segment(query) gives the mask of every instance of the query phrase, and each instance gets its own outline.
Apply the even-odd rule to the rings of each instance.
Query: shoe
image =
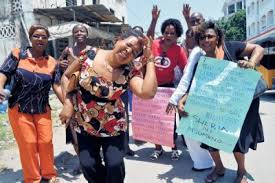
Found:
[[[51,178],[49,181],[48,179],[48,183],[61,183],[61,181],[55,177]]]
[[[247,173],[246,172],[242,172],[241,174],[241,172],[237,172],[237,176],[234,181],[234,183],[248,183],[247,178]]]
[[[180,155],[179,154],[178,150],[172,150],[171,157],[172,160],[178,160]]]
[[[135,144],[139,146],[140,146],[146,143],[145,141],[138,140],[134,140],[134,144]]]
[[[150,159],[153,160],[157,160],[163,153],[163,149],[157,150],[155,149],[153,153],[150,155]]]
[[[203,171],[212,169],[212,167],[199,169],[194,167],[192,167],[192,170],[196,172],[202,172]]]
[[[76,168],[75,168],[72,173],[75,177],[76,176],[81,175],[82,171],[80,167],[80,166]]]
[[[224,176],[224,171],[220,172],[215,169],[208,175],[207,176],[205,179],[205,183],[214,183],[215,182],[220,178]]]
[[[135,152],[133,150],[129,149],[128,149],[126,153],[126,155],[130,156],[134,156],[135,154]]]

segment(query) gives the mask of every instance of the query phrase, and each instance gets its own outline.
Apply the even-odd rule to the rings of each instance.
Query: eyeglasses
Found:
[[[198,25],[199,24],[205,20],[201,17],[191,17],[191,18],[190,22],[192,26]]]
[[[32,36],[33,39],[37,39],[37,40],[41,38],[43,40],[47,40],[48,38],[48,36],[35,34],[33,35]]]
[[[198,38],[202,41],[206,39],[206,37],[209,41],[210,40],[216,37],[215,35],[203,35]]]

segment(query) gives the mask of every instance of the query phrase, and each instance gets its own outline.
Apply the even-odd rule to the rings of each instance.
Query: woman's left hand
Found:
[[[64,105],[62,109],[62,110],[59,115],[59,119],[61,120],[62,124],[66,124],[71,118],[73,116],[74,110],[73,105],[69,103],[64,103]]]
[[[168,104],[166,108],[166,112],[167,114],[171,114],[173,111],[176,112],[177,112],[177,106],[171,103],[168,103]]]
[[[143,64],[144,66],[148,61],[148,59],[152,57],[151,49],[152,49],[153,40],[151,36],[149,37],[145,36],[142,41],[144,46],[143,47],[143,55],[141,59],[141,61]]]
[[[257,66],[256,65],[255,63],[251,61],[252,62],[244,60],[239,60],[238,62],[238,66],[242,68],[248,68],[253,69]]]

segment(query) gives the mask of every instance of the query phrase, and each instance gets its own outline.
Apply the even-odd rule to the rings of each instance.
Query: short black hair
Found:
[[[195,34],[195,39],[197,43],[198,44],[199,44],[200,38],[204,36],[207,29],[213,29],[215,32],[217,36],[218,42],[218,46],[221,46],[223,44],[224,40],[224,35],[222,31],[215,23],[211,21],[206,21],[208,22],[203,22],[199,27],[197,32]]]
[[[134,26],[132,29],[136,31],[140,31],[140,32],[144,33],[144,31],[142,27],[140,26]]]
[[[180,21],[177,19],[176,19],[171,18],[166,20],[162,23],[161,28],[161,33],[164,34],[166,27],[170,25],[174,26],[176,33],[177,37],[180,37],[182,35],[183,31],[182,25]]]

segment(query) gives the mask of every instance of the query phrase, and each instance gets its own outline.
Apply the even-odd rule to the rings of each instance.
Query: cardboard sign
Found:
[[[166,107],[168,103],[169,99],[174,91],[174,88],[163,88],[159,87],[157,92],[154,98],[150,100],[146,100],[138,98],[137,96],[133,95],[132,118],[133,138],[139,140],[150,142],[155,144],[166,145],[164,146],[174,147],[173,139],[175,114],[167,115],[165,111]]]
[[[222,61],[206,57],[201,57],[198,64],[185,107],[185,111],[189,114],[187,117],[181,119],[177,132],[186,136],[204,143],[212,147],[228,152],[232,152],[238,140],[242,126],[249,108],[251,104],[257,83],[261,75],[257,72],[251,69],[245,69],[238,67],[236,63],[223,60]]]

